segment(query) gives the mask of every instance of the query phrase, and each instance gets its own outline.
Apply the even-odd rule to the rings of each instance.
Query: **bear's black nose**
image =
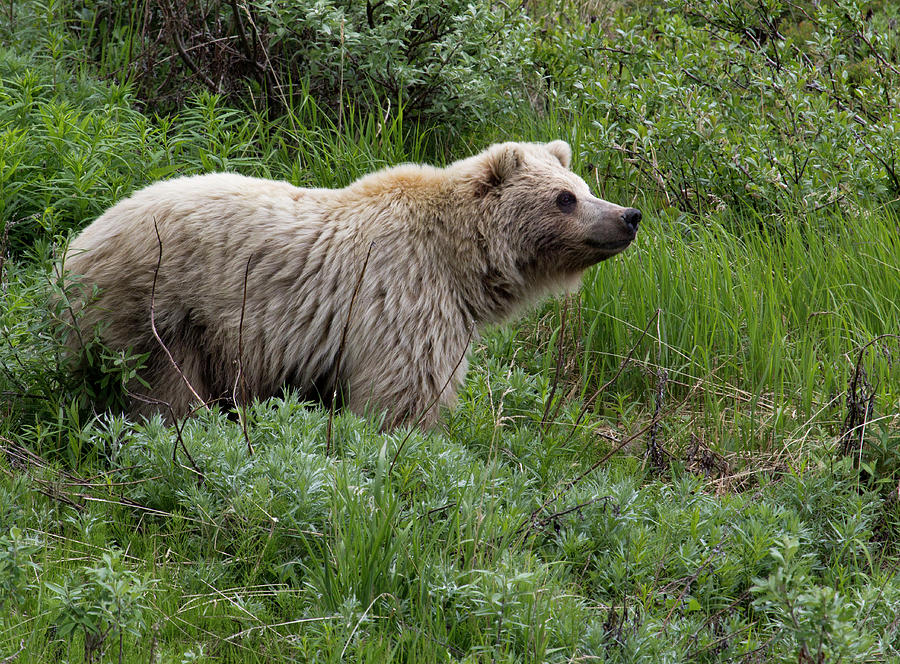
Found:
[[[638,209],[632,208],[627,208],[622,215],[622,220],[630,230],[634,233],[636,232],[642,217],[642,213]]]

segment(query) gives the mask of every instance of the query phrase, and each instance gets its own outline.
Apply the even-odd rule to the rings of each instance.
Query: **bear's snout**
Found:
[[[621,219],[632,234],[636,234],[640,222],[642,218],[642,214],[639,209],[631,208],[626,208],[621,216]]]

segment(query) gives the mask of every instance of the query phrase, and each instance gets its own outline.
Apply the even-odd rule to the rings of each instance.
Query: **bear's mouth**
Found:
[[[586,239],[585,242],[590,247],[604,251],[611,252],[617,252],[623,250],[631,244],[634,238],[630,238],[628,239],[616,242],[602,242],[591,239]]]

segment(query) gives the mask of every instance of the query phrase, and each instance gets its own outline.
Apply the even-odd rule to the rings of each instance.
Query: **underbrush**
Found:
[[[423,159],[426,145],[432,149],[439,141],[404,124],[402,114],[386,116],[376,111],[363,115],[350,107],[340,131],[307,94],[285,116],[273,119],[224,105],[220,97],[199,91],[178,115],[151,118],[136,109],[129,89],[61,73],[35,59],[21,57],[0,48],[0,222],[13,253],[22,254],[37,243],[47,244],[85,226],[113,203],[155,180],[215,171],[238,171],[248,175],[288,180],[300,186],[343,186],[364,174],[388,164]]]
[[[53,335],[27,333],[47,319],[44,267],[6,264],[3,330],[12,331],[0,351],[7,386],[14,377],[31,400],[9,391],[0,443],[5,458],[0,486],[0,562],[9,572],[3,594],[8,620],[0,632],[0,647],[20,654],[20,661],[94,660],[159,661],[403,660],[414,661],[727,661],[762,653],[766,661],[863,661],[898,656],[900,591],[894,576],[898,527],[897,376],[888,345],[865,364],[874,392],[873,410],[851,434],[860,440],[846,455],[838,440],[847,403],[842,391],[832,404],[822,402],[828,374],[838,383],[851,366],[798,377],[811,402],[787,389],[766,401],[740,391],[744,345],[731,349],[729,329],[707,343],[723,353],[707,361],[724,372],[706,371],[702,355],[688,362],[671,330],[689,305],[725,292],[705,257],[717,250],[723,265],[758,260],[772,267],[804,246],[815,254],[815,239],[800,245],[726,240],[722,230],[673,244],[664,229],[648,231],[634,257],[599,267],[580,294],[546,308],[521,329],[496,328],[479,344],[459,406],[433,434],[403,429],[387,436],[351,414],[338,414],[329,437],[329,412],[289,397],[252,406],[242,423],[216,410],[171,426],[89,411],[82,387],[40,372],[61,350]],[[647,295],[626,277],[662,280],[646,269],[649,255],[664,266],[678,262],[685,300],[670,290],[668,312],[651,313],[645,330],[633,310]],[[842,342],[858,351],[857,336],[876,330],[854,327],[844,273],[823,269],[818,284],[847,315]],[[624,328],[616,352],[596,350],[605,325]],[[658,376],[672,356],[682,359],[658,393]],[[871,325],[897,313],[895,303],[884,301]],[[781,340],[782,366],[795,361],[797,349]],[[746,304],[723,297],[722,316]],[[595,308],[604,287],[618,295]],[[113,363],[104,368],[115,379],[122,366]],[[860,261],[883,258],[874,247]],[[565,310],[566,326],[551,321]]]
[[[289,660],[526,661],[724,661],[762,652],[766,660],[859,661],[897,656],[896,612],[900,609],[900,590],[891,570],[897,503],[864,487],[850,464],[813,465],[759,480],[756,490],[717,496],[703,480],[675,465],[664,482],[653,479],[624,457],[573,483],[562,453],[545,469],[533,463],[559,440],[542,436],[538,424],[518,419],[493,429],[479,392],[469,389],[446,434],[378,434],[364,421],[341,415],[334,425],[335,453],[326,453],[327,413],[289,399],[255,406],[248,415],[254,455],[248,455],[240,425],[215,412],[192,419],[178,432],[155,421],[138,424],[104,416],[78,430],[103,460],[88,476],[62,468],[8,439],[1,441],[9,465],[0,483],[1,561],[9,573],[2,589],[7,615],[0,642],[10,652],[23,645],[20,661],[44,661],[51,657],[116,659],[121,641],[126,661],[285,661]],[[495,390],[508,391],[516,382],[494,377]],[[474,437],[460,436],[464,422]]]

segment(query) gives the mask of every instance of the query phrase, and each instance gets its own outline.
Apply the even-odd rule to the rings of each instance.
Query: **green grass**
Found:
[[[19,35],[0,48],[0,239],[0,416],[0,661],[135,662],[740,662],[900,662],[898,555],[900,455],[900,242],[897,213],[853,201],[858,214],[785,215],[776,225],[738,211],[689,218],[644,195],[633,172],[605,180],[585,163],[594,120],[570,116],[550,103],[542,115],[524,113],[521,123],[450,141],[451,132],[409,124],[398,112],[361,113],[345,106],[340,128],[298,84],[297,102],[278,118],[230,106],[212,95],[198,94],[177,114],[160,118],[143,113],[129,86],[98,81],[122,65],[116,45],[92,64],[72,30],[55,22],[69,7],[55,2],[48,12],[16,13]],[[328,412],[289,396],[250,407],[246,430],[255,452],[250,456],[241,425],[226,413],[203,413],[176,428],[93,411],[87,390],[65,367],[51,267],[57,246],[115,200],[161,176],[227,169],[309,185],[340,186],[377,167],[409,160],[443,163],[500,138],[543,140],[559,136],[576,146],[576,167],[606,198],[643,207],[646,219],[634,248],[589,272],[581,292],[549,302],[517,323],[490,330],[476,346],[459,406],[432,432],[378,433],[374,423],[339,413],[328,450]],[[866,379],[851,400],[871,398],[872,411],[853,433],[864,444],[841,454],[849,388],[860,356]],[[95,349],[109,382],[122,377],[121,358]]]
[[[629,348],[636,350],[614,390],[649,394],[656,387],[660,371],[666,370],[668,406],[688,398],[687,407],[696,406],[696,416],[685,421],[685,428],[710,432],[708,443],[721,451],[748,450],[770,452],[788,443],[817,442],[831,433],[844,411],[843,395],[864,346],[877,339],[861,356],[871,385],[876,385],[883,414],[895,413],[900,400],[900,366],[896,363],[900,310],[896,287],[900,284],[900,245],[897,241],[898,218],[885,211],[867,213],[862,219],[823,219],[823,229],[812,230],[788,218],[783,232],[748,231],[738,237],[716,220],[688,227],[663,214],[645,223],[635,247],[621,259],[598,267],[587,279],[569,328],[578,330],[583,346],[572,359],[585,392],[597,387],[617,370]],[[562,308],[557,306],[549,325],[557,328]],[[742,421],[751,428],[741,433],[734,430]]]

